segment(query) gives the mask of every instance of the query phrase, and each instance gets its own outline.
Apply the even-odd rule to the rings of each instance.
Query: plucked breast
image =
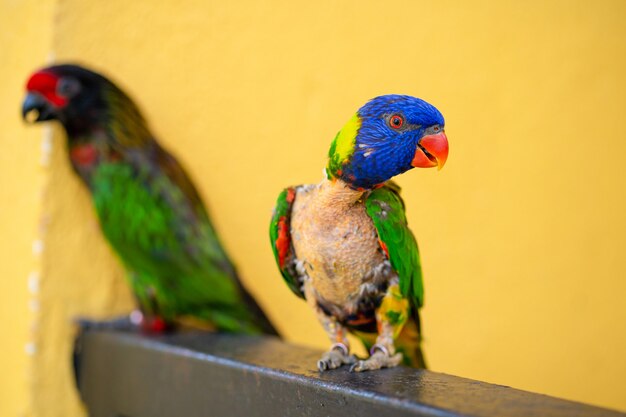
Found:
[[[328,199],[318,198],[319,188],[312,187],[299,190],[293,207],[291,228],[295,255],[305,268],[308,279],[312,279],[315,290],[325,301],[340,305],[355,303],[367,288],[385,278],[381,272],[382,267],[387,263],[379,245],[377,233],[372,221],[366,212],[365,206],[362,200],[352,202],[337,198]]]

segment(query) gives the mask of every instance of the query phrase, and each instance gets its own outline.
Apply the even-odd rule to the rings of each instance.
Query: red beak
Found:
[[[443,131],[436,134],[424,136],[418,141],[417,149],[411,164],[415,167],[427,168],[437,166],[439,170],[443,167],[447,159],[449,150],[447,138]]]

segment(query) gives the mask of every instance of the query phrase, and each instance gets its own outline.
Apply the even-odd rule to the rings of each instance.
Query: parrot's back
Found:
[[[160,147],[155,140],[140,150],[133,150],[123,157],[102,162],[83,178],[88,184],[105,235],[129,271],[130,284],[145,314],[156,315],[170,323],[186,316],[208,321],[220,330],[256,333],[260,331],[276,334],[268,319],[240,283],[232,263],[221,245],[198,193],[187,175],[175,158]],[[81,174],[81,167],[77,165],[77,172]]]

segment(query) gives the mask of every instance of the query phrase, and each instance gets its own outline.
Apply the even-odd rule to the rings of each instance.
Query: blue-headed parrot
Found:
[[[419,311],[424,299],[422,272],[417,242],[408,226],[400,188],[389,179],[415,167],[444,167],[448,154],[448,142],[444,130],[444,117],[434,106],[418,98],[402,95],[385,95],[373,99],[360,108],[336,136],[330,147],[325,178],[318,184],[289,187],[279,195],[270,226],[270,240],[279,269],[289,288],[298,296],[306,300],[333,344],[317,363],[320,371],[337,368],[348,363],[353,371],[363,371],[396,366],[402,362],[413,367],[426,367],[420,345],[421,336]],[[359,360],[351,354],[347,333],[352,333],[362,340],[371,352],[367,359]]]

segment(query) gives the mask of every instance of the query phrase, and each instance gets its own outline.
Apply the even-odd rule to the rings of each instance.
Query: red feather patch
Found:
[[[56,89],[59,78],[51,73],[42,71],[34,74],[29,80],[26,87],[29,92],[36,92],[40,94],[57,107],[61,107],[67,105],[67,99],[56,94]]]
[[[278,222],[278,236],[275,243],[276,247],[278,251],[279,262],[279,266],[283,269],[290,247],[290,240],[289,227],[286,216],[281,216]]]
[[[141,324],[142,329],[145,333],[154,334],[158,334],[163,333],[169,329],[168,323],[162,318],[157,316],[149,319],[144,318]]]
[[[98,152],[94,146],[90,144],[75,146],[71,149],[70,153],[70,157],[72,161],[76,164],[80,166],[89,166],[96,162],[98,156]]]
[[[389,254],[388,249],[386,245],[383,241],[379,239],[378,241],[380,246],[386,255],[387,258],[389,258]]]

